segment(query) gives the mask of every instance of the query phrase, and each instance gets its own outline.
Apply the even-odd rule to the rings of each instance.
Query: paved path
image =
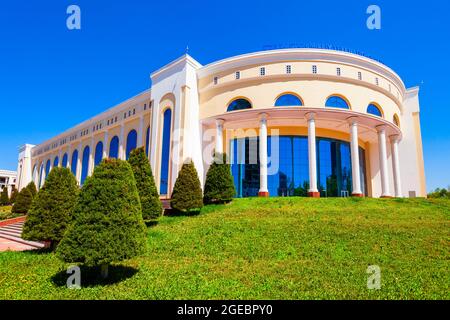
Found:
[[[22,239],[21,236],[23,225],[23,221],[15,223],[0,227],[0,252],[7,251],[21,251],[39,249],[44,247],[44,244],[40,243],[41,242],[27,241]]]

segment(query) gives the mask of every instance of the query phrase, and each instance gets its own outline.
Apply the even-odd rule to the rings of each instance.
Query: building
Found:
[[[12,189],[16,186],[16,182],[17,172],[13,171],[5,170],[0,170],[0,191],[2,191],[4,187],[6,187],[8,192],[8,196],[11,196]]]
[[[281,196],[304,195],[314,196],[425,197],[426,193],[420,122],[418,88],[407,89],[399,76],[388,67],[367,57],[340,51],[317,49],[283,49],[246,54],[225,59],[203,66],[187,54],[151,74],[151,88],[37,146],[26,145],[21,148],[19,159],[19,189],[33,179],[41,187],[52,166],[68,166],[81,184],[103,158],[114,157],[125,159],[136,146],[145,146],[161,197],[169,197],[183,161],[192,159],[203,184],[213,150],[228,153],[238,196]]]

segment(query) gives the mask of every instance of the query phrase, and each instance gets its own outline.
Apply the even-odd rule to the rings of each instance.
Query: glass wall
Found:
[[[110,143],[109,154],[109,158],[118,158],[119,144],[119,140],[117,136],[115,136],[111,139]]]
[[[96,166],[102,161],[103,155],[103,145],[102,141],[99,141],[96,146],[95,150],[94,165],[95,166]]]
[[[68,161],[68,157],[67,153],[65,153],[62,160],[62,167],[65,168],[67,167]]]
[[[170,151],[171,129],[171,116],[172,114],[171,109],[167,109],[164,113],[163,118],[163,127],[162,148],[161,161],[160,184],[160,194],[165,195],[168,193],[168,182],[170,159]]]
[[[89,165],[89,160],[90,150],[89,146],[86,146],[84,149],[82,157],[82,165],[81,180],[81,184],[82,186],[84,182],[88,175]]]
[[[146,138],[145,142],[146,140],[145,151],[148,158],[149,150],[149,145],[150,131],[150,127],[148,127],[146,131]]]
[[[59,163],[59,158],[57,155],[54,160],[53,167],[58,167]]]
[[[78,155],[78,151],[76,150],[72,153],[71,168],[72,173],[76,176],[77,168]]]
[[[132,150],[136,149],[137,143],[137,133],[135,130],[131,130],[128,135],[127,137],[126,152],[126,158],[128,161],[129,157],[129,156]]]
[[[307,137],[299,136],[282,136],[278,137],[268,137],[268,187],[270,196],[307,196],[309,187],[309,174],[308,141]],[[317,167],[318,187],[322,197],[336,197],[351,196],[352,190],[352,177],[350,147],[348,142],[324,138],[317,138]],[[258,195],[259,187],[259,138],[249,138],[235,139],[230,141],[231,169],[235,184],[237,197],[249,197]],[[366,180],[365,157],[364,149],[359,148],[360,162],[361,184],[363,194],[367,194]],[[278,143],[278,150],[273,150],[274,154],[272,156],[272,143],[275,148]]]
[[[47,178],[50,171],[51,164],[50,160],[51,159],[47,160],[45,170],[45,178]]]

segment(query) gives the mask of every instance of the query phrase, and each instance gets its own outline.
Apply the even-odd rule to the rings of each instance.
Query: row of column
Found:
[[[361,184],[358,131],[358,117],[351,117],[347,119],[349,125],[352,172],[352,196],[359,197],[364,197]],[[309,168],[309,175],[310,187],[307,194],[311,197],[320,197],[320,193],[317,186],[317,166],[315,113],[306,114],[308,129],[308,146]],[[268,163],[267,146],[267,139],[268,135],[267,128],[267,114],[264,113],[259,115],[259,140],[260,146],[259,150],[260,164],[260,185],[259,196],[265,197],[269,196],[268,188],[267,167]],[[381,197],[391,197],[389,185],[386,134],[386,126],[382,126],[377,127],[380,164],[381,186],[382,192]],[[390,137],[391,140],[393,169],[395,192],[395,197],[402,197],[398,146],[399,136],[395,135]],[[224,122],[221,118],[216,121],[216,151],[223,154],[223,128]]]
[[[95,142],[93,134],[90,139],[89,148],[88,176],[92,175],[95,165],[94,166]],[[78,151],[76,177],[78,183],[81,183],[83,152],[84,151],[82,141],[80,141],[77,149]],[[119,142],[118,159],[126,160],[126,153],[124,141],[124,133],[125,125],[126,124],[122,123],[120,129],[119,137]],[[140,116],[139,123],[137,135],[137,142],[136,144],[138,148],[144,145],[143,133],[144,127],[144,116]],[[103,142],[102,159],[108,158],[109,154],[109,135],[108,130],[104,132]],[[67,168],[71,169],[71,162],[72,148],[69,144],[68,151]],[[62,167],[62,150],[59,150],[58,157],[58,167]],[[45,168],[44,166],[43,175],[41,182],[42,185],[37,187],[42,187],[45,180]],[[53,163],[51,160],[50,165],[50,171],[53,167]],[[40,173],[40,168],[37,168],[38,172],[37,177]],[[36,184],[38,184],[39,178]],[[43,165],[45,166],[45,162]]]

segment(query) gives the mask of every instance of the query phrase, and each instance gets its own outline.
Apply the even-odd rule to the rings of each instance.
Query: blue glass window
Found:
[[[275,103],[275,106],[301,106],[303,105],[301,99],[298,97],[292,94],[284,94],[277,99]]]
[[[45,177],[47,178],[50,171],[51,164],[50,160],[51,159],[47,160],[45,168]]]
[[[131,130],[128,134],[127,138],[126,151],[126,159],[128,160],[130,154],[132,150],[136,149],[137,143],[137,133],[135,130]]]
[[[78,150],[75,150],[72,154],[71,166],[71,170],[74,175],[75,176],[76,176],[77,168],[78,154]]]
[[[58,167],[59,163],[59,158],[57,155],[54,160],[53,167]]]
[[[251,103],[247,100],[242,98],[234,100],[230,103],[227,109],[227,112],[239,110],[250,109],[252,108]]]
[[[66,168],[68,163],[68,157],[67,153],[65,153],[62,160],[62,167]]]
[[[236,139],[232,140],[230,145],[233,155],[231,168],[232,174],[234,178],[237,197],[252,197],[258,195],[260,184],[259,175],[260,171],[259,158],[259,138],[250,138],[246,138]]]
[[[82,165],[81,170],[82,168],[81,177],[81,185],[83,184],[88,175],[89,165],[89,158],[90,150],[89,146],[86,146],[84,149],[82,157]]]
[[[160,194],[165,195],[168,193],[168,178],[170,161],[170,151],[171,129],[171,116],[172,114],[171,109],[167,109],[164,113],[163,118],[163,132],[162,147],[161,162],[160,185]]]
[[[96,146],[95,151],[94,165],[96,166],[102,161],[103,155],[103,143],[100,141],[99,141]]]
[[[367,113],[380,117],[382,117],[382,113],[378,106],[377,106],[374,104],[370,104],[367,108]]]
[[[148,157],[149,153],[149,145],[150,131],[150,127],[148,127],[146,131],[146,145],[145,149],[147,157]]]
[[[109,154],[109,158],[118,158],[119,144],[119,140],[117,136],[115,136],[111,139],[110,143]]]
[[[326,100],[326,107],[330,107],[346,109],[350,109],[350,108],[347,102],[342,98],[338,96],[332,96]]]

